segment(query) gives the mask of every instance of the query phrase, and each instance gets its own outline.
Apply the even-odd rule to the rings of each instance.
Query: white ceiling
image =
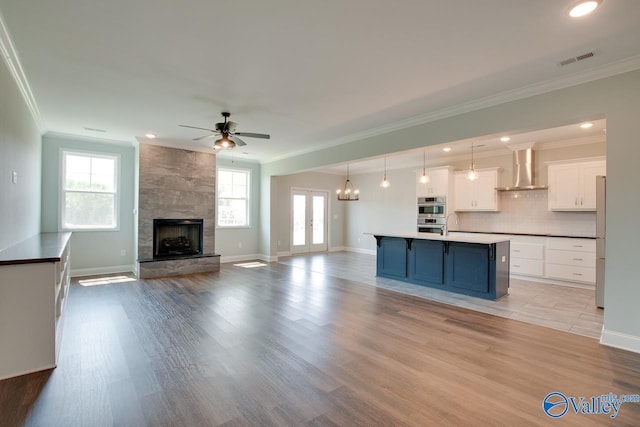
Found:
[[[310,2],[297,0],[244,1],[70,0],[50,1],[0,0],[0,10],[39,109],[42,131],[134,142],[148,132],[156,133],[161,143],[187,148],[210,149],[211,139],[195,143],[190,139],[203,135],[200,131],[178,127],[183,124],[209,128],[221,119],[220,111],[230,111],[241,132],[271,133],[272,140],[246,138],[247,146],[234,149],[234,156],[265,162],[342,143],[398,126],[407,125],[522,93],[531,94],[640,67],[640,0],[605,0],[593,16],[571,19],[566,13],[573,0],[363,0]],[[562,67],[557,62],[591,51],[597,52],[592,58]],[[103,129],[104,133],[84,129]]]

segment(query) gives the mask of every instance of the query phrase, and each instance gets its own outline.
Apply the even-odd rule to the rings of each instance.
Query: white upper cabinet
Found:
[[[606,175],[606,162],[604,158],[597,158],[595,159],[584,159],[568,162],[548,162],[548,210],[553,211],[594,211],[596,208],[596,177],[599,175]]]
[[[454,209],[457,211],[499,211],[499,198],[496,189],[499,185],[500,168],[491,168],[478,170],[478,176],[476,180],[470,181],[467,177],[467,171],[456,172],[454,175]]]
[[[429,179],[429,183],[421,183],[419,180],[422,175],[422,169],[416,173],[416,197],[446,196],[448,201],[448,199],[451,195],[453,186],[452,173],[454,168],[447,166],[425,170]]]

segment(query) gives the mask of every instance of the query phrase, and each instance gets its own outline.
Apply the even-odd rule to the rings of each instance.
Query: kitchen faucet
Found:
[[[459,219],[457,214],[456,213],[452,213],[448,215],[447,214],[442,232],[443,237],[444,236],[448,236],[449,233],[448,228],[448,221],[450,216],[455,216],[456,225],[459,224]]]

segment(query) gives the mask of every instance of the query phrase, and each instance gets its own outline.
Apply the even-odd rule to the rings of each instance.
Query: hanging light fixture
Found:
[[[473,148],[474,146],[472,141],[471,150],[471,162],[468,173],[467,174],[467,178],[471,181],[477,179],[478,175],[477,171],[476,171],[473,159]]]
[[[380,185],[383,188],[388,188],[390,185],[390,183],[388,179],[387,180],[386,167],[386,157],[384,157],[384,175],[383,180]]]
[[[359,190],[354,188],[354,187],[350,180],[349,173],[349,165],[347,165],[347,175],[343,190],[338,188],[336,192],[338,201],[355,201],[359,200]]]
[[[422,175],[419,180],[419,182],[425,184],[430,182],[430,178],[429,177],[426,173],[426,152],[427,151],[423,152],[423,166]]]

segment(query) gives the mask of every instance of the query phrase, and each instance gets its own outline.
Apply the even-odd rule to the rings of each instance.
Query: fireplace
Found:
[[[203,255],[203,219],[153,219],[153,259],[181,258],[185,258]]]

